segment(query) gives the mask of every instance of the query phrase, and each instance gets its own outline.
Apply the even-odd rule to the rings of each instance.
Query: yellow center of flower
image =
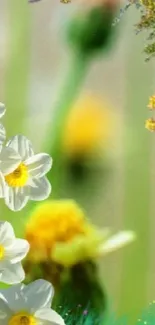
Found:
[[[36,319],[31,315],[30,315],[25,312],[20,312],[22,313],[18,313],[11,317],[11,318],[8,323],[8,325],[37,325]]]
[[[26,165],[22,163],[18,166],[18,168],[16,169],[11,173],[5,176],[5,180],[9,186],[14,187],[22,187],[27,183],[28,177],[28,170]]]
[[[0,246],[0,260],[2,260],[4,256],[4,248],[1,244]]]

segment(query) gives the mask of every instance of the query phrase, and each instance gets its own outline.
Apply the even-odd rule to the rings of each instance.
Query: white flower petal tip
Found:
[[[35,316],[36,318],[39,322],[40,323],[48,321],[49,322],[53,325],[63,325],[65,324],[63,319],[58,313],[51,309],[44,308],[39,310],[35,313]]]
[[[25,276],[25,273],[21,264],[21,260],[27,255],[29,248],[29,244],[26,240],[20,239],[16,239],[15,236],[13,228],[10,223],[5,221],[1,221],[0,224],[0,281],[9,284],[15,284],[19,283],[24,280]]]
[[[37,177],[41,178],[42,177],[46,174],[48,173],[52,166],[52,159],[49,154],[44,153],[40,153],[33,156],[26,160],[25,163],[28,168],[29,174],[32,177]]]
[[[106,242],[101,245],[99,250],[100,254],[107,254],[116,250],[132,242],[136,239],[136,236],[134,232],[132,231],[123,231],[109,238]]]
[[[4,283],[12,285],[17,284],[21,282],[25,279],[25,273],[23,268],[21,264],[21,263],[12,264],[9,262],[8,261],[5,265],[5,268],[0,275],[0,281]]]
[[[0,118],[4,115],[6,111],[5,104],[1,102],[0,103]]]
[[[54,295],[54,291],[53,287],[51,283],[47,281],[42,279],[39,279],[35,281],[24,287],[23,292],[24,295],[29,302],[31,307],[33,311],[34,312],[40,309],[45,308],[49,308],[51,307],[52,299]]]

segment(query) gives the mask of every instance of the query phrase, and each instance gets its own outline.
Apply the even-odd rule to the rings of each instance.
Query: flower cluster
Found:
[[[38,325],[47,324],[64,325],[64,320],[58,313],[51,309],[51,305],[53,294],[53,289],[52,284],[44,280],[38,280],[26,286],[22,282],[25,278],[25,273],[21,263],[29,251],[29,245],[28,240],[16,238],[11,223],[4,221],[0,221],[0,281],[4,283],[14,285],[7,289],[0,290],[0,324],[9,325]],[[34,154],[31,143],[25,136],[19,135],[14,136],[4,145],[6,134],[4,127],[0,124],[0,197],[3,198],[6,204],[11,210],[16,211],[21,210],[26,204],[28,200],[43,200],[47,198],[51,191],[51,187],[45,175],[50,169],[53,162],[48,154]],[[1,102],[0,107],[0,118],[5,114],[5,106]]]
[[[25,257],[29,249],[29,243],[23,239],[16,238],[12,227],[10,223],[1,220],[0,225],[0,281],[9,284],[13,284],[13,286],[7,289],[0,290],[0,324],[9,325],[42,325],[46,323],[53,325],[64,325],[63,319],[55,311],[51,309],[51,305],[53,294],[53,288],[51,284],[44,280],[37,280],[27,286],[20,282],[24,280],[25,274],[20,261]]]
[[[120,16],[116,18],[113,24],[114,25],[119,22],[120,18],[131,5],[135,5],[137,9],[140,9],[141,18],[139,22],[136,25],[136,34],[140,34],[138,33],[145,30],[148,32],[148,38],[147,36],[146,43],[151,42],[144,47],[144,52],[147,54],[146,61],[150,60],[151,58],[155,56],[155,43],[154,38],[155,40],[155,4],[154,0],[127,0],[125,7],[120,10]]]
[[[45,175],[51,169],[52,163],[52,159],[48,154],[44,153],[34,154],[31,142],[23,135],[16,135],[11,138],[4,144],[6,137],[6,133],[4,127],[0,124],[0,198],[4,199],[6,205],[13,211],[18,211],[22,209],[27,204],[28,200],[32,200],[39,201],[48,198],[51,192],[51,186]],[[0,117],[4,116],[5,110],[4,104],[0,104]]]
[[[148,118],[145,123],[145,127],[150,131],[152,132],[155,131],[155,120],[151,115],[151,118]],[[154,111],[155,109],[155,95],[151,96],[149,99],[149,103],[147,107],[152,111]]]

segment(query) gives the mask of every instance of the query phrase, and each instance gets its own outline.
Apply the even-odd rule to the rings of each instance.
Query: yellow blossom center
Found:
[[[0,245],[0,260],[2,260],[4,256],[4,249],[3,245]]]
[[[20,312],[22,313],[18,313],[11,317],[8,323],[8,325],[37,325],[36,319],[31,315],[25,312]]]
[[[27,183],[28,177],[28,171],[27,166],[23,163],[21,163],[18,167],[17,169],[16,169],[11,173],[5,176],[5,180],[9,186],[14,187],[22,187]]]

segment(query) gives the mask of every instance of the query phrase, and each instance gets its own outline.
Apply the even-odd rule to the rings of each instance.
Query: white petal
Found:
[[[22,292],[22,287],[23,289],[24,285],[23,283],[19,283],[19,284],[13,286],[7,289],[0,290],[0,297],[2,300],[2,296],[4,301],[7,301],[8,304],[10,309],[15,312],[20,310],[24,310],[25,308],[26,303]],[[1,305],[0,307],[1,309]]]
[[[28,191],[28,187],[12,187],[6,186],[5,191],[5,201],[6,205],[11,209],[9,210],[15,211],[19,211],[24,208],[27,203],[29,198]]]
[[[99,253],[104,254],[109,253],[118,249],[128,244],[134,240],[135,239],[135,235],[134,232],[130,231],[123,231],[111,237],[104,243],[103,244],[100,248],[100,249]]]
[[[0,169],[3,174],[6,175],[12,172],[18,167],[21,162],[21,159],[19,155],[14,149],[7,147],[3,147],[0,154]]]
[[[26,159],[25,163],[28,167],[29,175],[32,177],[42,177],[51,169],[52,163],[52,159],[48,154],[40,153],[41,154],[37,154],[31,157],[27,160]]]
[[[43,280],[39,279],[41,280],[37,280],[24,287],[23,292],[23,293],[27,300],[27,303],[30,307],[31,308],[31,312],[34,312],[41,308],[47,308],[51,306],[52,298],[54,294],[54,290],[50,282]]]
[[[9,247],[5,249],[5,255],[6,259],[9,259],[12,264],[19,262],[26,256],[29,250],[30,245],[29,244],[27,240],[21,239],[15,239],[12,245]]]
[[[1,144],[5,141],[6,137],[6,132],[4,127],[1,123],[0,125],[0,144]]]
[[[49,308],[44,308],[39,310],[35,313],[35,315],[36,319],[40,321],[44,321],[43,324],[47,324],[48,325],[48,324],[59,325],[63,325],[65,324],[63,319],[58,313],[53,310]]]
[[[3,198],[5,194],[5,180],[3,175],[0,171],[0,198]]]
[[[0,291],[0,324],[3,325],[1,324],[6,325],[8,325],[8,321],[11,315],[11,311],[7,302],[5,298],[1,293]]]
[[[6,109],[4,104],[0,102],[0,117],[1,119],[4,114],[5,114],[6,110]]]
[[[41,178],[37,179],[32,179],[33,183],[33,186],[30,186],[30,200],[32,200],[39,201],[44,200],[48,198],[51,192],[51,185],[45,176]]]
[[[15,238],[15,236],[14,231],[12,226],[9,222],[5,221],[1,221],[0,224],[0,244],[4,245],[4,247],[8,246],[12,244]]]
[[[22,135],[17,135],[13,137],[8,141],[7,146],[11,147],[12,148],[17,152],[18,152],[23,161],[24,160],[25,160],[32,156],[34,154],[33,151],[31,142],[24,136]]]
[[[0,275],[0,281],[9,284],[15,284],[19,283],[23,281],[25,277],[25,273],[21,264],[21,263],[12,264],[8,262],[6,262],[6,267],[2,272]]]

